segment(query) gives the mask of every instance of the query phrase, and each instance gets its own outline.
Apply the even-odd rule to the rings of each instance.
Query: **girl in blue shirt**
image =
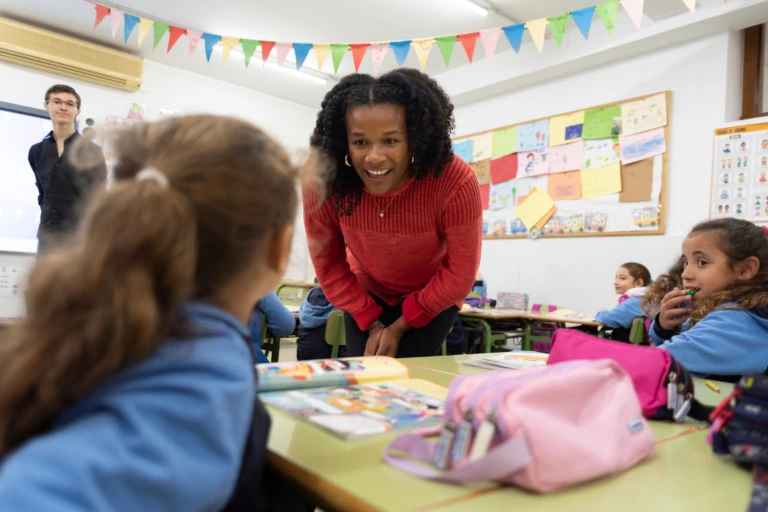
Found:
[[[598,312],[595,319],[607,327],[613,329],[612,338],[616,340],[628,341],[631,325],[635,318],[644,316],[641,306],[641,302],[647,287],[651,282],[650,271],[642,264],[633,262],[623,263],[617,270],[614,282],[614,289],[619,296],[618,305],[610,310]]]
[[[262,315],[266,320],[269,331],[275,336],[280,337],[289,336],[294,330],[296,326],[296,319],[290,311],[280,300],[275,292],[271,292],[258,302],[255,307],[250,316],[249,323],[249,328],[253,342],[254,349],[257,359],[257,363],[270,363],[260,346],[262,325]]]
[[[271,494],[283,488],[264,467],[270,419],[256,394],[257,383],[246,322],[254,304],[277,285],[287,265],[297,201],[295,168],[285,150],[261,130],[245,122],[225,117],[198,115],[135,125],[112,140],[117,157],[114,186],[94,199],[72,243],[41,258],[32,271],[27,294],[27,318],[0,339],[0,511],[210,511],[298,507]]]
[[[746,221],[732,218],[725,218],[703,222],[695,226],[683,242],[678,274],[681,287],[676,287],[659,299],[659,293],[652,297],[652,304],[658,313],[649,333],[652,341],[669,352],[686,368],[698,375],[736,376],[748,373],[764,373],[768,367],[768,236],[765,229]]]

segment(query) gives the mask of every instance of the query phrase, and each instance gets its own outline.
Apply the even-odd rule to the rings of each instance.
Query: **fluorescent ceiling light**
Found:
[[[471,10],[475,13],[481,16],[486,16],[489,11],[487,7],[473,0],[465,0],[465,5]]]
[[[270,69],[279,71],[295,78],[319,85],[327,86],[328,78],[324,73],[316,72],[318,73],[301,70],[297,70],[291,67],[279,65],[274,57],[269,57],[267,61],[262,61],[259,55],[253,54],[252,62],[257,60],[262,63],[263,67]],[[237,46],[230,52],[242,56],[244,55],[241,47]],[[220,42],[214,46],[214,50],[223,54],[223,48]],[[288,56],[285,62],[295,64],[295,60]]]

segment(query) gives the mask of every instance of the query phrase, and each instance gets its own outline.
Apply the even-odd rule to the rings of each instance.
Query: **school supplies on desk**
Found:
[[[496,309],[509,309],[523,311],[528,310],[529,300],[529,294],[508,292],[498,292],[497,299]]]
[[[362,357],[360,358],[332,359],[258,365],[260,397],[266,404],[283,410],[345,439],[357,439],[386,433],[397,429],[432,427],[439,424],[443,413],[444,388],[420,379],[411,379],[407,367],[395,359],[387,357]]]
[[[548,316],[559,319],[567,319],[587,321],[594,321],[594,317],[586,314],[576,312],[572,310],[560,308],[545,314]]]
[[[524,351],[515,351],[495,354],[465,361],[461,364],[468,366],[477,367],[495,370],[498,369],[522,369],[542,366],[546,365],[549,354],[545,353],[530,351]]]

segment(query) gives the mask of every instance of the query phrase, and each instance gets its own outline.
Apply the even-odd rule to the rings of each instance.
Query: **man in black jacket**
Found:
[[[46,90],[44,107],[51,117],[53,129],[43,140],[30,148],[28,159],[35,176],[41,215],[38,233],[38,253],[46,251],[62,235],[74,228],[85,201],[92,193],[104,187],[106,180],[106,164],[100,148],[92,142],[83,139],[75,129],[75,119],[80,112],[81,98],[72,87],[64,85],[55,85]],[[77,144],[78,162],[84,164],[84,168],[76,167],[71,157],[75,143]]]

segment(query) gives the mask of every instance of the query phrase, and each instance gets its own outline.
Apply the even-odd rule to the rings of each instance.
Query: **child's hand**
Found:
[[[692,310],[690,307],[690,298],[685,291],[677,288],[670,292],[662,299],[659,317],[659,323],[662,328],[666,330],[673,330],[688,319]]]

